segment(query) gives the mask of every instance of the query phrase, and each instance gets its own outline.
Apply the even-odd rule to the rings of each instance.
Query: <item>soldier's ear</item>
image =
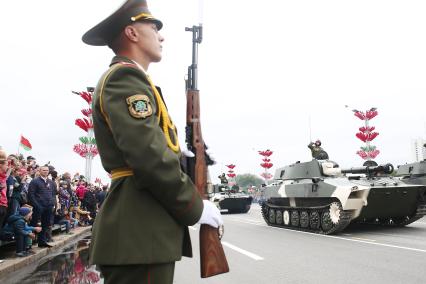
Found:
[[[124,28],[124,33],[125,35],[130,41],[135,42],[137,41],[138,34],[136,29],[133,25],[129,25]]]

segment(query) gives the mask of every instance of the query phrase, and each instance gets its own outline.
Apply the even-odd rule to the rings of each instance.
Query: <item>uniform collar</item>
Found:
[[[133,64],[137,66],[144,74],[147,74],[146,70],[138,63],[137,62],[130,59],[126,57],[122,56],[114,56],[111,62],[110,67],[115,64],[120,63],[124,63]]]

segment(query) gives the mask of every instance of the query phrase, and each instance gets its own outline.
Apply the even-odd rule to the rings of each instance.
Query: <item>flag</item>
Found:
[[[32,146],[28,139],[27,139],[21,135],[20,144],[21,147],[28,151],[32,149]]]

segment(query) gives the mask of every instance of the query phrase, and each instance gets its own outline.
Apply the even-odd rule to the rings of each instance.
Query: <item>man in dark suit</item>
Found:
[[[38,247],[52,247],[48,243],[48,231],[52,225],[53,210],[55,203],[56,184],[48,178],[49,172],[49,166],[42,166],[40,169],[40,176],[32,180],[29,185],[28,192],[28,196],[30,203],[33,207],[33,216],[31,222],[31,226],[36,227],[41,218],[41,224],[42,230],[38,237]]]

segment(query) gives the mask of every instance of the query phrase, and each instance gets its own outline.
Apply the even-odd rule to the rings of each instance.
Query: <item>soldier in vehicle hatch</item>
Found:
[[[225,173],[223,173],[217,177],[220,179],[222,185],[227,185],[228,183],[228,181],[225,175]]]
[[[313,158],[319,160],[324,160],[329,159],[327,152],[325,152],[321,146],[321,142],[322,141],[318,140],[314,143],[315,142],[310,142],[310,143],[308,146],[308,147],[311,151],[312,155]]]

